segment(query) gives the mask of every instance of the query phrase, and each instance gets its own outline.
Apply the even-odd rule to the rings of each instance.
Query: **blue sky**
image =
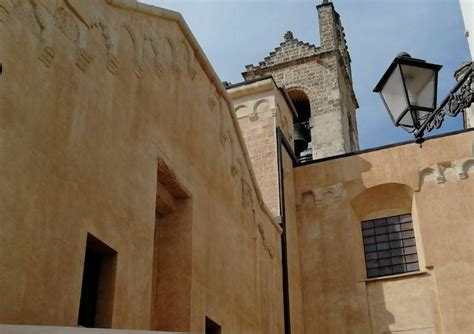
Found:
[[[361,149],[384,145],[412,139],[412,135],[394,127],[378,95],[371,91],[395,56],[403,50],[415,57],[443,65],[440,73],[438,91],[439,104],[455,84],[453,73],[463,62],[471,59],[464,33],[464,26],[458,0],[333,0],[334,6],[341,16],[351,57],[354,86],[360,106],[357,115]],[[222,81],[239,82],[243,80],[240,74],[246,64],[256,64],[261,60],[281,42],[286,31],[290,29],[299,40],[319,45],[319,37],[316,7],[322,0],[152,0],[139,1],[181,12]],[[462,129],[462,120],[448,118],[440,129],[429,134]]]

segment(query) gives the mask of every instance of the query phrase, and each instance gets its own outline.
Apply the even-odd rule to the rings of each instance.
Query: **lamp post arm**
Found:
[[[452,90],[448,96],[443,100],[438,109],[434,111],[418,130],[413,133],[417,139],[421,139],[425,132],[429,132],[435,128],[440,128],[446,115],[453,117],[457,116],[462,111],[470,106],[474,101],[474,64],[472,61],[467,72]]]

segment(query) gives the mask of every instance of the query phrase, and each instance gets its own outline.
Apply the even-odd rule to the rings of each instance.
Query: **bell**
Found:
[[[295,122],[294,125],[294,141],[295,151],[297,154],[307,149],[308,145],[308,141],[306,139],[304,135],[304,130],[301,125],[301,124]]]

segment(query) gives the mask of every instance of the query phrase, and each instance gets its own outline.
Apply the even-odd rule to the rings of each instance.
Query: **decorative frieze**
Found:
[[[420,181],[419,188],[426,182],[435,182],[438,184],[442,184],[448,181],[450,175],[456,176],[456,180],[464,180],[468,178],[470,174],[474,173],[474,158],[467,158],[448,162],[440,163],[431,165],[423,168],[420,168],[419,173],[419,177]]]
[[[0,0],[0,23],[5,23],[10,15],[17,10],[26,25],[30,26],[34,33],[40,40],[40,51],[38,57],[43,64],[48,67],[53,63],[55,57],[54,40],[54,30],[58,29],[77,46],[75,64],[81,71],[85,72],[94,59],[94,53],[88,49],[89,31],[99,29],[102,33],[107,50],[106,69],[113,74],[117,74],[119,70],[118,46],[120,42],[118,30],[114,29],[101,9],[83,0],[63,0],[57,2],[57,7],[50,12],[39,0],[20,1],[16,2],[9,0]],[[176,40],[168,35],[158,39],[157,33],[148,21],[144,20],[139,26],[126,22],[115,28],[120,29],[125,28],[129,33],[134,45],[134,73],[139,79],[145,75],[144,54],[145,42],[150,42],[154,57],[152,67],[156,76],[161,78],[168,69],[177,80],[185,72],[189,78],[194,79],[197,74],[197,64],[195,52],[188,42],[182,39]],[[135,9],[136,5],[134,1],[128,2],[111,0],[107,0],[107,4],[124,8]],[[170,49],[169,53],[163,52],[166,47]]]

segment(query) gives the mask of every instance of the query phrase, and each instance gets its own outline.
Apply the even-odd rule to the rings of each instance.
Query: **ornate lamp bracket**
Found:
[[[417,142],[422,142],[424,133],[429,132],[436,128],[437,129],[442,126],[445,116],[455,117],[462,111],[470,106],[474,101],[474,63],[471,62],[470,67],[458,83],[441,104],[439,108],[435,110],[423,125],[419,129],[414,132]]]

